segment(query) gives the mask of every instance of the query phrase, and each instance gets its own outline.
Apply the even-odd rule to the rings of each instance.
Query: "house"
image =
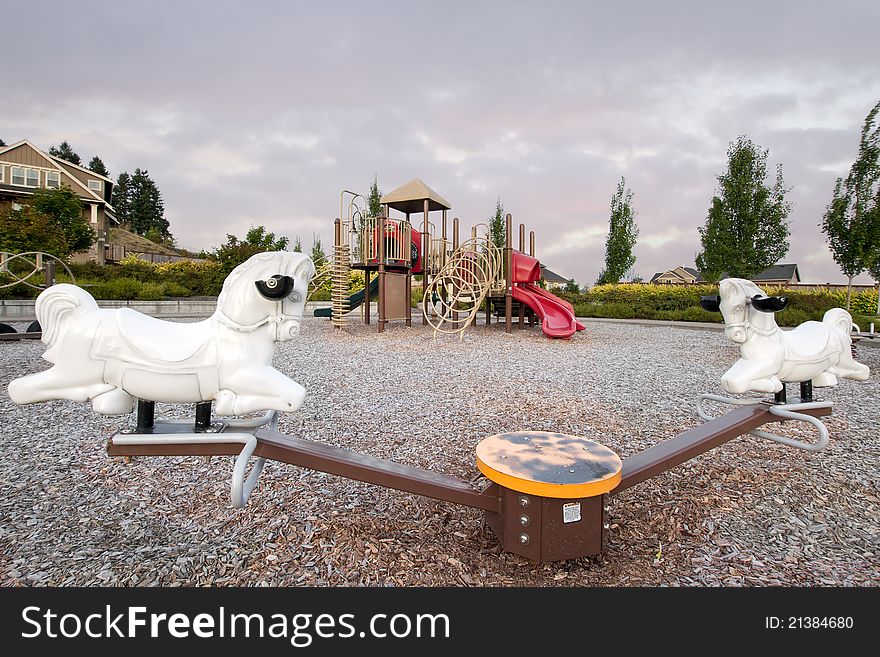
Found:
[[[564,287],[569,283],[570,279],[567,279],[556,273],[541,265],[541,278],[545,283],[548,290],[565,288]]]
[[[671,270],[655,273],[649,282],[656,284],[683,285],[701,283],[705,281],[700,274],[695,268],[679,266]]]
[[[107,257],[109,227],[117,223],[110,200],[112,195],[113,181],[88,169],[50,155],[27,140],[22,140],[8,146],[0,147],[0,209],[16,205],[33,194],[33,190],[38,187],[56,188],[65,185],[71,188],[82,201],[84,219],[88,221],[97,236],[97,240],[87,253],[77,254],[72,259],[79,261],[94,260],[103,265]]]
[[[793,284],[797,284],[801,281],[797,264],[779,264],[774,265],[751,277],[750,280],[756,284],[770,287],[777,286],[785,286]],[[689,267],[679,266],[672,270],[655,274],[649,282],[657,284],[683,285],[707,282],[697,270]],[[721,276],[722,280],[728,277],[726,273]]]

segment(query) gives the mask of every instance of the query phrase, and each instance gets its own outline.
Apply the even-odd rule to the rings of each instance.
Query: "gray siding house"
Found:
[[[112,195],[113,181],[106,177],[46,153],[27,140],[22,140],[4,147],[0,147],[0,208],[13,206],[32,196],[34,188],[43,187],[52,188],[66,185],[76,193],[83,205],[83,215],[96,234],[97,240],[88,252],[74,255],[72,260],[79,261],[94,260],[103,265],[107,258],[109,227],[117,223],[110,201]]]

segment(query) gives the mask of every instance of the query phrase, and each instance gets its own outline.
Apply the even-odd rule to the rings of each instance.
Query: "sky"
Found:
[[[163,194],[166,216],[179,247],[208,250],[258,225],[310,247],[315,236],[328,248],[343,188],[367,194],[375,175],[383,193],[418,177],[450,202],[465,235],[473,224],[488,222],[499,199],[514,222],[536,232],[537,254],[543,264],[563,276],[591,286],[602,270],[611,199],[622,176],[632,193],[639,234],[633,274],[646,278],[679,265],[692,266],[718,177],[727,169],[727,146],[743,134],[767,152],[770,174],[781,163],[790,203],[790,249],[783,262],[796,262],[805,282],[845,282],[818,227],[838,177],[846,175],[855,158],[864,117],[880,98],[880,3],[874,1],[602,2],[580,1],[307,2],[156,0],[147,4],[97,1],[20,3],[3,0],[0,29],[6,60],[0,104],[0,137],[9,144],[24,138],[45,149],[66,139],[86,163],[97,154],[115,177],[122,171],[147,170]]]

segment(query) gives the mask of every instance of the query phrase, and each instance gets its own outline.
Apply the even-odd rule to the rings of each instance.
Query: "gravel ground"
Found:
[[[0,462],[0,585],[28,585],[585,586],[831,586],[877,586],[880,582],[880,349],[858,346],[858,358],[873,370],[869,382],[842,381],[836,389],[817,389],[817,399],[834,399],[830,447],[815,455],[747,435],[611,498],[611,526],[604,556],[541,565],[502,551],[479,511],[281,464],[268,463],[246,510],[231,509],[228,500],[232,458],[135,458],[131,464],[106,456],[106,439],[127,421],[95,415],[87,404],[62,401],[27,407],[14,406],[4,391],[11,378],[46,368],[41,342],[0,342],[0,405],[5,456]],[[717,332],[594,322],[569,341],[548,341],[536,327],[505,335],[501,326],[471,328],[462,342],[443,336],[434,341],[428,328],[393,325],[382,335],[353,321],[345,331],[334,331],[327,320],[306,319],[300,339],[277,347],[276,366],[306,387],[309,396],[300,412],[281,417],[280,431],[475,480],[474,447],[485,436],[507,430],[550,430],[591,437],[626,457],[698,424],[693,406],[699,392],[720,392],[719,377],[739,357],[736,347]],[[160,405],[156,414],[183,417],[192,409]]]

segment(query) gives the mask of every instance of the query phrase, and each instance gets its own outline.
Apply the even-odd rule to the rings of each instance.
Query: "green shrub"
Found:
[[[793,327],[807,321],[822,321],[823,312],[811,311],[796,307],[790,306],[783,311],[775,313],[776,322],[778,326]]]
[[[130,278],[119,278],[95,285],[90,291],[93,296],[97,299],[116,300],[131,300],[137,297],[142,284],[138,281]]]
[[[148,301],[157,301],[163,299],[165,296],[165,289],[163,285],[159,283],[142,283],[137,293],[137,299]]]
[[[175,282],[170,281],[162,284],[164,288],[164,293],[166,297],[187,297],[191,295],[191,291],[185,286]]]
[[[321,288],[316,290],[315,290],[310,294],[309,301],[322,301],[322,302],[331,300],[331,291],[328,289]]]

